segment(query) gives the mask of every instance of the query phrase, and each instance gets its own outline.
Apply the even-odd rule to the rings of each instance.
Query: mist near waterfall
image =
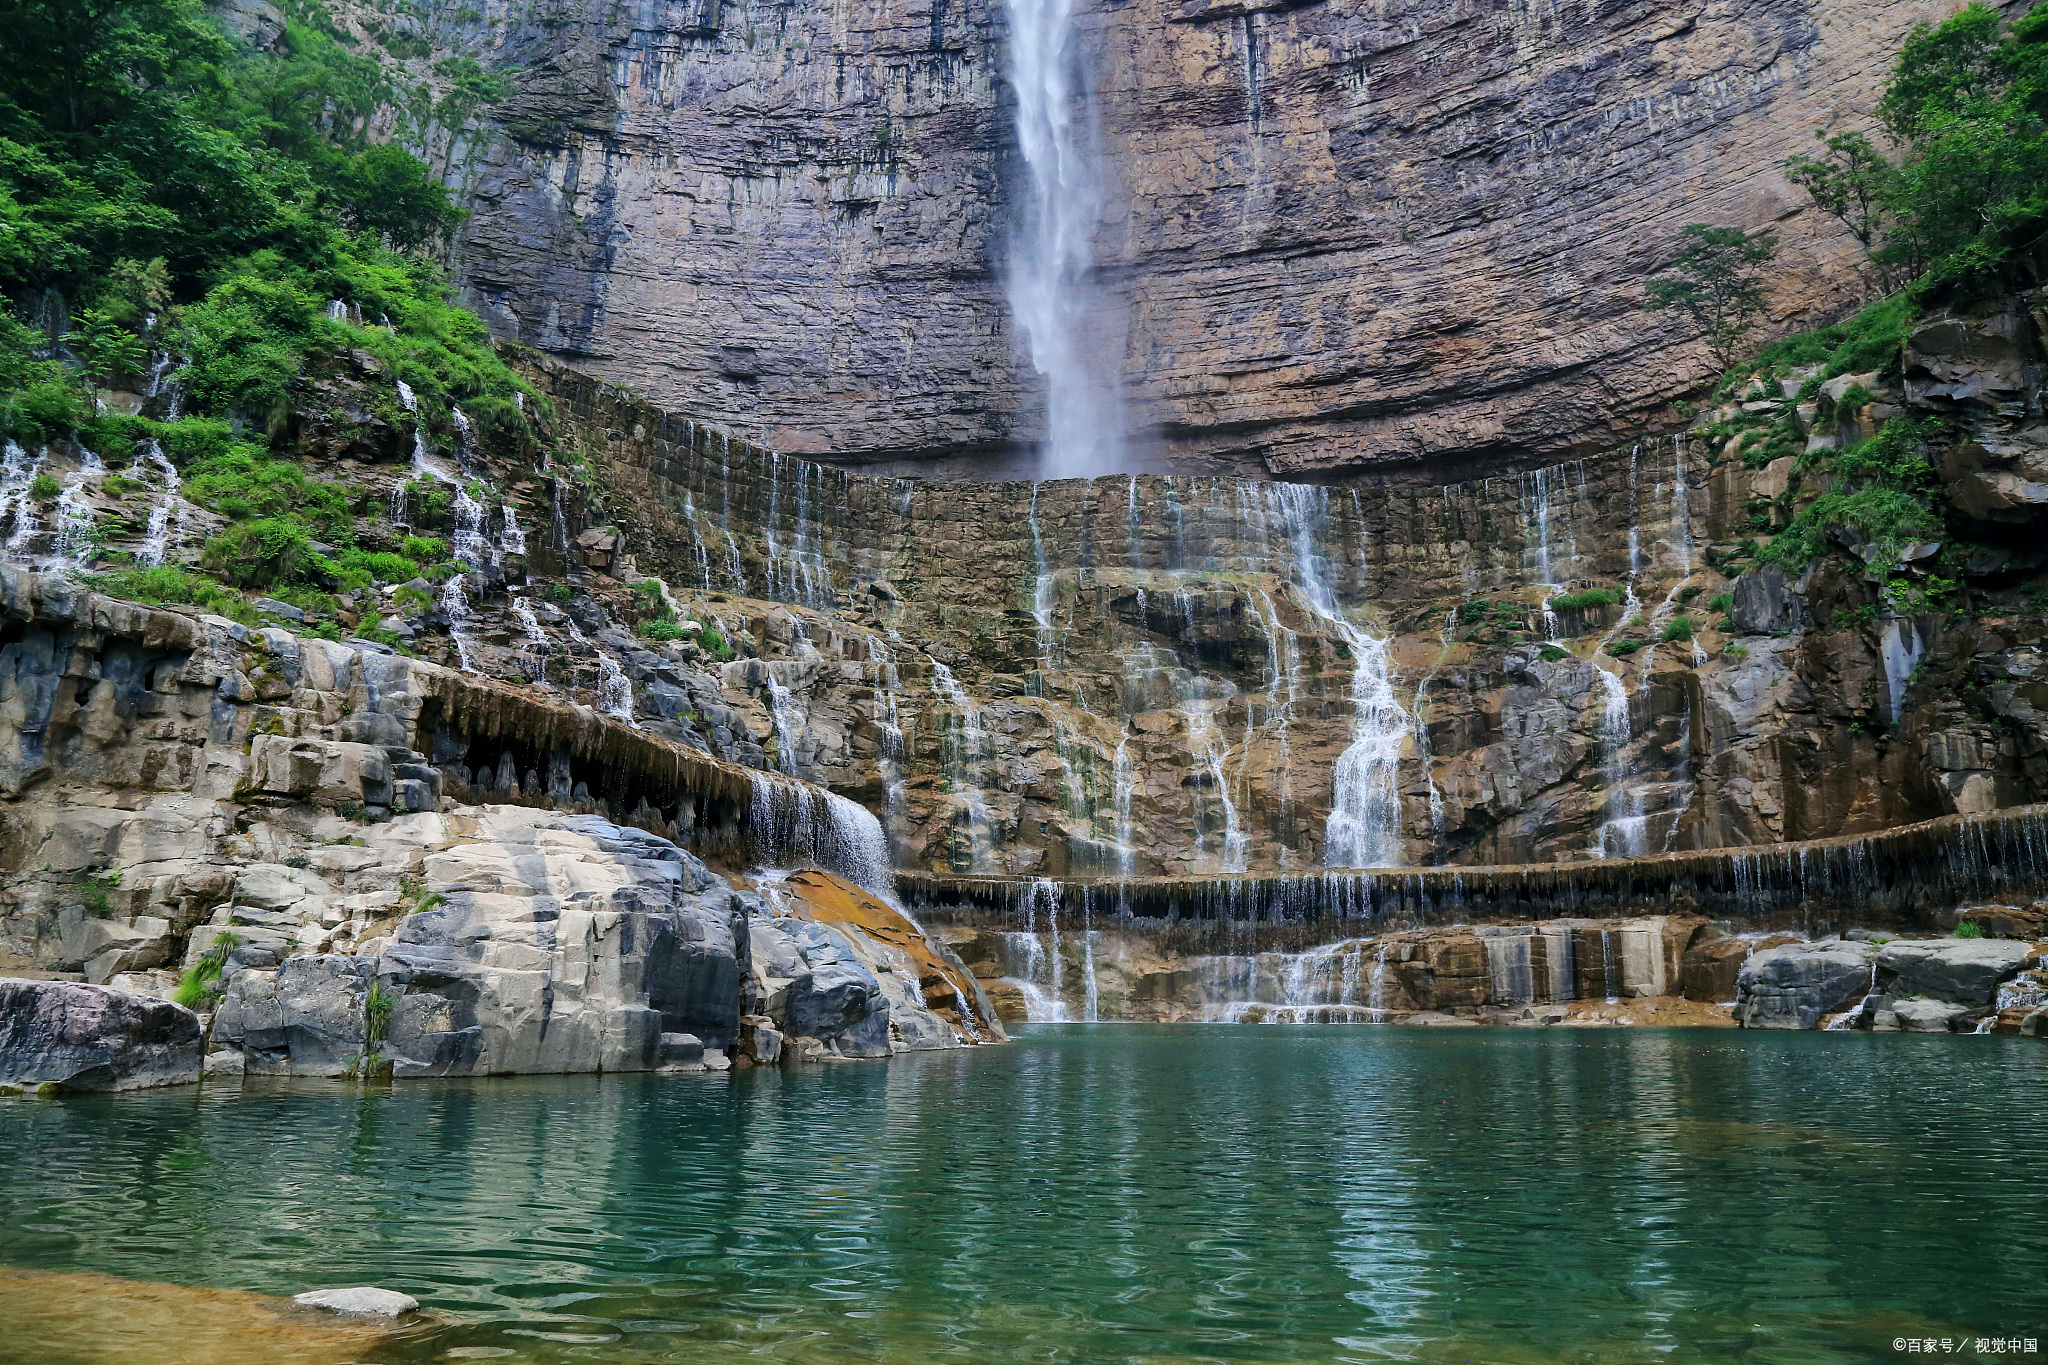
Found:
[[[1046,429],[1041,451],[1041,477],[1085,477],[1117,471],[1125,466],[1125,414],[1119,379],[1124,323],[1118,303],[1095,279],[1094,236],[1114,189],[1100,153],[1097,112],[1086,63],[1076,48],[1073,0],[1006,0],[1011,29],[1006,71],[1016,96],[1016,135],[1028,174],[1011,237],[1006,290],[1017,334],[1035,372],[1046,381]]]

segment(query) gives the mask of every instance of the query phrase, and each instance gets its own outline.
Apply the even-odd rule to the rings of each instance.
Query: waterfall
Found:
[[[768,694],[772,722],[777,742],[776,763],[781,771],[793,775],[797,773],[796,749],[798,729],[808,724],[791,691],[770,673],[766,678],[765,687]]]
[[[546,686],[546,666],[550,643],[538,622],[532,604],[523,597],[514,597],[511,602],[511,609],[521,624],[529,650],[537,659],[537,672],[533,680],[537,685]]]
[[[105,476],[105,467],[97,453],[80,445],[81,464],[79,469],[66,476],[58,499],[56,535],[49,562],[51,570],[84,565],[90,558],[95,546],[91,535],[96,519],[94,510],[84,495],[85,481]]]
[[[611,655],[599,648],[597,655],[600,671],[599,709],[613,718],[637,727],[631,683],[618,661]]]
[[[899,672],[887,648],[877,637],[870,635],[865,638],[868,659],[881,675],[871,695],[870,715],[878,730],[877,762],[884,785],[887,817],[884,823],[885,833],[897,822],[903,799],[903,768],[907,748],[898,701],[901,685]]]
[[[1127,877],[1137,875],[1137,855],[1135,847],[1132,809],[1136,784],[1136,771],[1128,753],[1131,730],[1128,721],[1123,726],[1113,757],[1114,838],[1117,850],[1118,875]]]
[[[1006,0],[1010,31],[1008,74],[1017,97],[1016,132],[1029,177],[1019,221],[1011,242],[1007,287],[1013,318],[1027,344],[1033,369],[1047,382],[1047,440],[1041,456],[1046,472],[1055,478],[1091,475],[1116,467],[1122,454],[1123,420],[1116,364],[1094,355],[1089,332],[1106,317],[1093,280],[1093,235],[1107,196],[1096,165],[1094,100],[1074,45],[1073,0]]]
[[[1605,695],[1602,722],[1602,734],[1605,751],[1605,778],[1608,788],[1605,823],[1595,832],[1593,848],[1598,857],[1633,856],[1643,852],[1645,821],[1626,785],[1627,769],[1627,747],[1631,738],[1631,716],[1627,688],[1620,675],[1595,667]]]
[[[1048,666],[1053,644],[1052,612],[1054,577],[1049,570],[1037,513],[1041,484],[1034,480],[1029,506],[1028,523],[1034,556],[1035,578],[1032,610],[1037,629],[1038,652],[1041,670]]]
[[[1353,739],[1336,764],[1332,807],[1326,823],[1325,865],[1335,867],[1395,866],[1401,862],[1401,811],[1398,775],[1401,748],[1413,729],[1392,690],[1387,643],[1346,624],[1343,632],[1354,655],[1354,674],[1350,690],[1354,711]]]
[[[18,443],[8,439],[4,448],[4,463],[0,463],[0,516],[13,515],[14,523],[6,542],[6,551],[19,553],[38,529],[38,520],[29,488],[36,474],[40,472],[47,457],[46,449],[32,460]]]
[[[501,504],[501,531],[497,544],[497,550],[500,555],[513,556],[524,556],[526,552],[525,532],[517,524],[513,510],[509,503]]]
[[[748,830],[756,861],[779,866],[815,865],[842,876],[897,908],[886,838],[877,817],[857,803],[823,789],[761,773],[750,773],[751,795]]]
[[[957,732],[941,718],[943,769],[955,793],[965,802],[969,818],[970,863],[973,871],[985,871],[988,861],[985,832],[992,828],[982,783],[981,766],[986,743],[978,709],[950,670],[936,659],[931,659],[933,691],[958,714]]]
[[[1223,703],[1204,699],[1198,678],[1196,695],[1180,708],[1187,719],[1190,756],[1205,769],[1220,805],[1224,822],[1219,871],[1240,872],[1246,870],[1250,841],[1231,795],[1225,770],[1228,748],[1215,722],[1215,707]],[[1201,799],[1198,791],[1195,812],[1198,832],[1201,825]]]
[[[1349,692],[1354,708],[1353,738],[1336,765],[1332,807],[1326,823],[1324,863],[1334,867],[1394,866],[1401,861],[1400,753],[1413,725],[1393,693],[1387,639],[1368,634],[1342,616],[1318,542],[1327,523],[1327,491],[1305,485],[1277,484],[1268,486],[1287,527],[1294,552],[1296,581],[1311,612],[1325,621],[1352,655],[1354,670]]]
[[[417,415],[418,408],[415,393],[407,383],[401,379],[395,382],[396,390],[402,406],[406,412]]]
[[[162,566],[175,544],[182,544],[185,520],[185,507],[180,496],[181,481],[178,472],[156,439],[150,439],[145,445],[146,456],[162,475],[162,492],[151,509],[143,545],[136,551],[136,562],[146,567]],[[175,514],[175,538],[172,529]]]

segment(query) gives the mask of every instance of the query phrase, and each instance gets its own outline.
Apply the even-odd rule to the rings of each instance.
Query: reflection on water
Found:
[[[328,1349],[309,1337],[304,1360],[739,1361],[1638,1361],[1850,1362],[1888,1355],[1894,1335],[2048,1335],[2048,1202],[2030,1138],[2048,1104],[2048,1060],[2032,1040],[1659,1032],[1035,1027],[1015,1046],[766,1073],[417,1083],[370,1092],[310,1081],[0,1105],[0,1264],[276,1294],[366,1282],[414,1293],[443,1323]],[[181,1313],[227,1321],[268,1310],[244,1296],[158,1295],[146,1313],[96,1278],[29,1295],[0,1280],[0,1360],[165,1360]]]

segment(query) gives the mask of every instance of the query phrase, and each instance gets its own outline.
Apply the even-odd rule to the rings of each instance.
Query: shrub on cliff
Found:
[[[1672,275],[1649,282],[1646,311],[1678,310],[1693,320],[1722,369],[1731,365],[1745,339],[1763,315],[1764,274],[1760,268],[1774,257],[1778,238],[1767,232],[1753,235],[1738,227],[1718,227],[1703,223],[1688,223],[1682,230],[1686,242],[1670,268]]]
[[[1907,35],[1875,116],[1894,151],[1890,157],[1862,131],[1822,131],[1823,154],[1791,158],[1787,168],[1822,208],[1842,220],[1869,252],[1885,288],[1915,285],[1918,293],[1984,294],[2005,287],[2014,254],[2038,245],[2048,224],[2048,10],[2037,9],[2006,24],[1987,6],[1974,2],[1939,24],[1920,23]]]
[[[0,0],[0,289],[0,433],[30,444],[76,436],[107,456],[155,438],[187,476],[190,499],[237,520],[276,520],[332,544],[349,541],[354,519],[345,493],[305,481],[279,445],[305,376],[343,353],[366,353],[415,390],[422,413],[439,421],[459,401],[479,429],[527,429],[526,390],[496,356],[482,322],[452,303],[446,277],[422,252],[462,216],[426,167],[397,145],[370,145],[368,129],[403,119],[411,95],[394,89],[373,60],[349,53],[313,0],[291,6],[284,38],[267,52],[246,51],[229,40],[198,0]],[[162,377],[182,387],[184,420],[162,423],[98,408],[85,384],[141,387],[152,360],[175,356],[179,367]]]

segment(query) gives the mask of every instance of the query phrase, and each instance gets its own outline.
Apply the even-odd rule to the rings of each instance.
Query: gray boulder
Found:
[[[1889,973],[1888,984],[1892,994],[1981,1006],[1991,1003],[1999,982],[2017,974],[2034,954],[2030,944],[2012,940],[1986,939],[1946,939],[1938,940],[1894,940],[1883,947],[1877,959],[1880,973]]]
[[[169,1002],[106,987],[64,982],[0,979],[0,1083],[26,1088],[47,1083],[69,1090],[107,1091],[189,1083],[200,1078],[201,1028],[196,1014]]]
[[[1973,1013],[1970,1007],[1947,1001],[1919,997],[1897,1001],[1890,1006],[1899,1032],[1943,1033],[1953,1031],[1959,1023]]]
[[[791,917],[751,925],[758,980],[775,1023],[786,1037],[816,1039],[825,1054],[843,1057],[877,1057],[890,1055],[891,1048],[891,1003],[880,981],[837,928]]]
[[[375,960],[334,955],[289,957],[274,971],[252,970],[240,972],[229,982],[213,1024],[214,1045],[238,1048],[245,1054],[247,1073],[304,1076],[339,1076],[358,1069],[368,1048],[366,1006]]]
[[[1819,1027],[1822,1017],[1859,1001],[1873,989],[1873,964],[1876,955],[1869,944],[1847,941],[1783,945],[1756,953],[1744,963],[1737,977],[1736,1021],[1745,1028],[1812,1029]]]
[[[399,1076],[651,1070],[663,1065],[663,1033],[692,1035],[708,1049],[728,1045],[739,1027],[738,997],[745,952],[744,928],[729,886],[669,840],[595,817],[494,805],[455,816],[456,835],[472,840],[426,855],[423,880],[444,901],[404,917],[377,962],[377,976],[394,1003],[384,1049]]]

